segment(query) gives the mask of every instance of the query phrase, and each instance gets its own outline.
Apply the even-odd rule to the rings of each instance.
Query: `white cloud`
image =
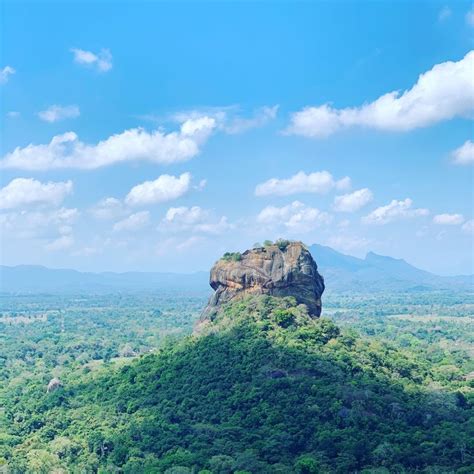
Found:
[[[31,178],[16,178],[4,187],[0,189],[0,209],[12,209],[24,206],[38,204],[57,205],[61,203],[67,195],[71,193],[73,188],[73,181],[59,182],[51,182],[43,183]]]
[[[454,163],[461,165],[466,165],[474,163],[474,144],[471,140],[467,140],[464,144],[452,152],[452,158]]]
[[[270,121],[275,119],[278,111],[279,106],[276,105],[271,107],[265,106],[256,110],[253,117],[248,118],[238,117],[233,117],[225,124],[223,126],[224,131],[230,134],[236,134],[241,133],[250,129],[262,127]]]
[[[352,182],[350,177],[346,176],[335,182],[335,186],[336,190],[340,191],[344,191],[349,190],[352,186]]]
[[[133,206],[154,204],[161,203],[176,199],[182,196],[190,189],[191,177],[190,173],[183,173],[178,177],[167,175],[162,175],[154,181],[147,181],[133,187],[128,194],[125,199],[126,204]]]
[[[446,20],[451,17],[452,13],[452,11],[448,6],[444,6],[440,11],[438,15],[438,21],[442,22]]]
[[[207,180],[205,179],[201,179],[198,184],[194,186],[194,189],[201,191],[205,188],[207,184]]]
[[[51,251],[55,251],[64,250],[69,248],[73,246],[75,241],[72,235],[63,235],[45,245],[46,250]]]
[[[474,6],[466,13],[465,18],[466,22],[469,26],[474,27]]]
[[[101,220],[106,220],[115,219],[119,217],[124,214],[125,210],[122,202],[118,199],[111,197],[102,199],[88,211],[93,215],[94,218]]]
[[[106,72],[112,69],[112,55],[108,49],[103,49],[97,54],[84,50],[76,48],[72,48],[71,51],[73,53],[75,62],[83,66],[96,67],[98,71],[102,72]]]
[[[457,62],[449,61],[435,65],[432,69],[420,75],[415,85],[410,89],[403,92],[395,91],[385,94],[373,102],[365,104],[359,107],[338,109],[326,104],[319,106],[305,108],[292,114],[287,133],[317,138],[326,137],[340,130],[355,126],[360,126],[388,131],[407,131],[431,125],[444,120],[449,120],[455,117],[469,117],[474,107],[474,82],[472,78],[472,72],[474,68],[474,51],[470,51],[464,58]]]
[[[410,218],[429,215],[429,210],[422,208],[412,208],[413,201],[407,197],[405,200],[393,200],[387,205],[379,207],[363,218],[362,221],[368,224],[385,224],[400,219]]]
[[[351,193],[337,196],[335,197],[334,202],[333,208],[338,212],[354,212],[360,209],[369,203],[373,199],[373,195],[371,191],[367,188],[362,188],[364,189],[357,190]]]
[[[173,115],[172,119],[179,122],[190,120],[196,120],[202,117],[211,117],[215,122],[216,128],[225,133],[232,134],[242,133],[251,129],[262,127],[272,120],[276,118],[279,108],[278,104],[273,106],[265,106],[255,109],[250,117],[238,115],[240,111],[238,106],[220,107],[209,107],[198,110],[194,110],[182,111]],[[160,118],[152,115],[146,115],[144,119],[155,121]]]
[[[215,218],[211,211],[203,209],[197,205],[192,207],[173,207],[168,210],[160,226],[160,230],[169,230],[177,232],[183,231],[195,233],[216,234],[220,234],[235,227],[227,221],[227,217]]]
[[[62,208],[49,211],[19,211],[0,214],[0,227],[3,233],[11,235],[18,238],[34,238],[44,236],[48,236],[51,234],[64,234],[65,227],[68,227],[75,221],[79,214],[78,210],[74,208]]]
[[[184,161],[196,156],[199,152],[199,148],[211,133],[215,126],[214,119],[188,120],[181,125],[181,129],[177,132],[165,133],[160,130],[148,132],[140,128],[130,129],[118,134],[113,135],[104,140],[92,145],[81,142],[75,132],[68,132],[54,137],[48,144],[37,145],[31,144],[23,148],[18,147],[10,153],[6,154],[0,164],[4,168],[14,168],[30,170],[43,170],[65,168],[94,169],[122,162],[137,161],[141,160],[155,163],[166,164]]]
[[[6,113],[7,117],[12,118],[16,118],[20,117],[20,112],[16,111],[9,111]]]
[[[284,226],[287,230],[297,232],[306,232],[311,230],[320,225],[329,223],[332,220],[330,215],[315,208],[308,207],[299,201],[295,201],[290,204],[282,207],[268,206],[263,209],[257,216],[257,222],[261,224],[272,226]]]
[[[470,219],[463,224],[461,228],[463,232],[467,233],[468,234],[474,235],[474,219]]]
[[[47,109],[39,112],[38,115],[41,120],[51,123],[70,118],[75,118],[79,117],[80,113],[79,107],[75,105],[66,106],[52,105]]]
[[[265,196],[272,195],[285,196],[298,193],[313,193],[324,194],[335,188],[339,189],[343,189],[350,185],[350,178],[346,177],[337,182],[330,173],[326,171],[316,172],[308,174],[301,171],[288,179],[272,178],[265,182],[257,185],[255,191],[256,196]]]
[[[10,66],[6,65],[3,69],[0,70],[0,84],[4,84],[9,81],[9,76],[15,74],[16,72],[14,68]]]
[[[433,221],[435,224],[442,225],[459,225],[463,223],[464,221],[464,217],[460,214],[450,214],[444,213],[446,214],[440,214],[436,215],[433,217]]]
[[[173,207],[168,210],[165,217],[162,221],[168,224],[177,224],[187,226],[196,224],[201,222],[205,220],[209,217],[209,211],[205,210],[198,206],[194,206],[192,207]]]
[[[132,214],[126,218],[116,223],[113,227],[113,231],[135,231],[140,229],[146,226],[150,221],[150,213],[147,211],[143,211]]]

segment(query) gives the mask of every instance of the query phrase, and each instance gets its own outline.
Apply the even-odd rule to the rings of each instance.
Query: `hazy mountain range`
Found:
[[[373,292],[380,291],[426,291],[440,289],[455,289],[464,291],[473,289],[474,275],[448,276],[440,276],[417,268],[402,259],[398,259],[369,252],[364,259],[357,258],[340,253],[329,247],[314,244],[309,248],[318,265],[319,270],[325,278],[326,287],[328,290],[339,291]]]
[[[4,293],[33,293],[40,292],[53,293],[134,291],[158,289],[173,292],[180,292],[204,294],[210,291],[208,280],[208,272],[198,272],[187,274],[148,272],[126,272],[122,273],[106,272],[99,273],[83,272],[67,269],[51,269],[46,267],[33,265],[20,265],[18,266],[0,266],[0,291]],[[344,292],[411,291],[425,291],[446,289],[464,291],[473,289],[474,275],[463,276],[443,277],[417,268],[402,260],[369,252],[364,259],[348,256],[328,247],[315,244],[309,248],[318,265],[320,273],[325,277],[327,291]]]

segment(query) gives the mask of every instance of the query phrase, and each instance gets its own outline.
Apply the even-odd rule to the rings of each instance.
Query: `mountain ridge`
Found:
[[[369,252],[364,259],[344,254],[326,246],[315,244],[308,247],[318,266],[319,271],[323,276],[329,290],[337,292],[394,291],[467,290],[472,292],[474,275],[440,276],[415,267],[404,260]],[[64,292],[87,291],[104,292],[118,290],[134,291],[160,289],[175,291],[189,291],[209,294],[208,273],[203,271],[188,273],[127,271],[128,272],[82,272],[74,269],[52,268],[40,265],[21,265],[14,266],[0,265],[0,292],[7,293],[28,292]]]
[[[342,254],[329,247],[313,243],[309,248],[321,271],[329,288],[338,291],[352,291],[363,283],[366,291],[385,291],[389,290],[402,291],[432,290],[449,289],[472,290],[474,275],[440,276],[418,268],[410,264],[403,259],[398,259],[388,256],[379,255],[369,251],[364,259]]]

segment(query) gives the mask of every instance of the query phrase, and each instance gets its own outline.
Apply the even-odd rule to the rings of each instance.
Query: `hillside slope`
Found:
[[[225,306],[198,335],[115,369],[110,367],[69,377],[56,391],[46,393],[46,384],[23,385],[3,400],[7,423],[6,432],[0,435],[0,454],[14,472],[102,472],[185,474],[304,473],[472,472],[474,460],[471,390],[467,385],[458,394],[432,388],[429,367],[404,352],[345,333],[328,320],[311,318],[304,306],[296,306],[293,299],[259,296]]]

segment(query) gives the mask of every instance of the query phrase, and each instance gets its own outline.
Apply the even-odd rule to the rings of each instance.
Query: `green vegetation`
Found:
[[[270,240],[266,240],[263,242],[263,246],[266,247],[273,246],[271,245],[276,245],[281,251],[285,251],[288,246],[292,241],[285,239],[280,238],[273,242]],[[258,244],[255,244],[254,247],[259,246]]]
[[[242,260],[242,254],[239,252],[227,252],[223,255],[222,260],[228,261],[232,261],[236,262]]]
[[[467,319],[469,308],[450,300],[444,308],[442,300],[417,303],[397,295],[381,303],[369,296],[359,298],[328,295],[327,307],[339,326],[327,319],[314,320],[290,298],[258,297],[228,306],[200,335],[172,341],[158,338],[153,353],[146,355],[132,339],[131,348],[143,355],[91,364],[70,360],[66,368],[55,355],[55,371],[61,366],[61,387],[48,394],[45,387],[53,373],[44,367],[51,363],[48,356],[27,348],[41,343],[45,321],[18,324],[29,332],[2,350],[6,384],[0,391],[0,469],[2,461],[12,472],[191,473],[389,473],[394,472],[471,473],[474,465],[473,382],[464,376],[471,363],[462,351],[469,351],[470,334],[460,337],[460,352],[446,350],[444,359],[427,352],[427,346],[437,346],[457,334],[459,317]],[[435,313],[445,318],[455,317],[454,326],[444,319],[432,322],[442,329],[423,332],[421,323],[405,326],[413,313],[421,317]],[[61,332],[60,320],[55,320],[59,326],[48,349],[61,348],[64,354],[80,350],[72,344],[64,348],[71,325]],[[170,316],[154,302],[155,321],[159,326]],[[442,376],[446,362],[457,368],[460,376]],[[33,374],[39,371],[41,376],[16,379],[29,364]],[[169,324],[181,327],[185,319],[173,311]],[[121,321],[121,325],[141,326],[140,318],[130,312],[131,322]],[[188,333],[195,318],[191,305],[184,331]],[[25,361],[11,373],[8,368],[21,360]],[[6,340],[15,339],[14,331],[8,331]],[[89,332],[90,342],[95,342],[93,331]],[[0,331],[4,342],[5,322]]]

